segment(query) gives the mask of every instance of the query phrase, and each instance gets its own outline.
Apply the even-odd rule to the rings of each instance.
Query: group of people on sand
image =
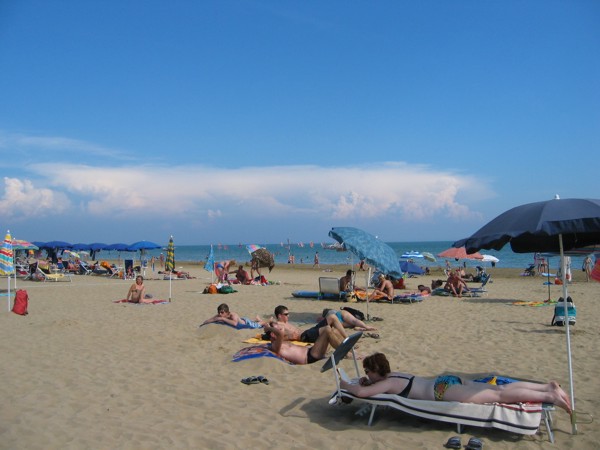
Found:
[[[363,359],[364,377],[360,378],[358,384],[341,380],[341,387],[360,397],[368,397],[383,393],[396,394],[409,399],[481,403],[495,403],[542,402],[551,403],[571,413],[571,405],[569,397],[555,381],[547,383],[517,382],[501,385],[494,385],[475,381],[454,375],[446,374],[435,377],[422,377],[403,372],[392,372],[387,357],[382,353],[377,352]],[[338,311],[327,308],[323,310],[322,319],[313,327],[303,330],[290,322],[290,311],[286,306],[280,305],[275,308],[273,317],[266,321],[257,317],[255,321],[241,317],[230,310],[226,304],[220,304],[216,315],[203,323],[222,322],[237,327],[241,324],[254,328],[263,328],[265,332],[262,337],[271,341],[270,349],[279,356],[294,364],[303,365],[311,364],[321,360],[327,355],[330,346],[335,350],[348,336],[345,329],[353,328],[357,330],[376,330],[345,310]],[[296,345],[292,341],[299,341],[314,344],[310,346]]]

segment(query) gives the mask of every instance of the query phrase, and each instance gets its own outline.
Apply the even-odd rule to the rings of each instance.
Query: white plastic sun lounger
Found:
[[[339,376],[343,376],[346,381],[350,381],[344,371],[336,367],[339,362],[350,351],[354,352],[353,347],[363,333],[356,333],[347,338],[327,361],[321,370],[323,372],[332,368],[336,382],[336,390],[329,401],[331,405],[348,403],[348,398],[363,403],[363,407],[357,414],[364,412],[364,408],[370,409],[368,427],[372,424],[377,406],[387,406],[411,415],[423,418],[456,424],[458,432],[462,433],[464,426],[473,426],[489,428],[496,428],[520,434],[531,435],[538,431],[543,416],[550,442],[554,442],[551,413],[555,408],[551,405],[544,405],[537,403],[503,404],[505,403],[481,404],[441,401],[430,401],[409,399],[392,394],[380,394],[366,398],[358,397],[340,388]],[[359,377],[358,365],[355,358],[355,368]]]

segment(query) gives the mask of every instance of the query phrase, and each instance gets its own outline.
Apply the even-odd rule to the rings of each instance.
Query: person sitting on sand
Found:
[[[271,322],[264,327],[266,333],[270,336],[271,344],[271,349],[274,353],[292,363],[300,365],[311,364],[324,358],[330,345],[334,348],[337,348],[343,340],[331,327],[323,327],[323,331],[319,336],[314,345],[309,347],[296,345],[290,343],[286,341],[284,327],[280,324],[276,322]]]
[[[348,269],[345,276],[341,277],[340,280],[340,291],[343,292],[351,292],[353,289],[353,276],[354,272],[350,269]]]
[[[450,272],[445,285],[444,286],[444,290],[445,290],[460,298],[464,290],[465,291],[469,291],[465,281],[461,278],[458,271],[450,271]]]
[[[248,272],[244,270],[243,265],[240,264],[237,270],[235,271],[229,272],[231,273],[235,273],[236,279],[239,283],[239,284],[243,284],[246,285],[251,284],[252,280],[252,279],[248,273]]]
[[[261,328],[267,323],[263,321],[257,316],[255,322],[245,317],[240,317],[237,313],[230,311],[227,304],[223,303],[217,307],[217,315],[204,321],[202,325],[210,323],[224,323],[232,326],[238,329],[254,329]]]
[[[132,303],[152,303],[152,300],[147,300],[145,297],[145,287],[143,283],[144,279],[141,275],[138,275],[135,280],[135,282],[129,289],[126,300]]]
[[[352,328],[359,331],[374,331],[378,330],[374,327],[366,325],[365,323],[357,318],[349,312],[345,310],[337,311],[329,308],[325,308],[322,313],[322,317],[325,318],[319,323],[326,321],[327,317],[331,315],[335,315],[340,322],[344,328]]]
[[[384,274],[380,274],[378,278],[379,284],[378,286],[370,296],[368,300],[374,300],[383,298],[388,300],[393,301],[395,295],[394,293],[394,289],[393,285],[391,281],[385,278]]]
[[[424,378],[401,372],[391,372],[389,363],[384,353],[376,353],[367,357],[363,361],[363,366],[366,376],[361,378],[358,385],[341,380],[340,384],[342,388],[359,397],[368,397],[383,393],[396,394],[409,399],[465,402],[479,404],[500,402],[504,403],[537,402],[551,403],[562,408],[570,414],[572,410],[568,396],[554,380],[546,384],[527,382],[515,382],[503,385],[493,385],[469,380],[453,375],[442,375],[435,378]]]

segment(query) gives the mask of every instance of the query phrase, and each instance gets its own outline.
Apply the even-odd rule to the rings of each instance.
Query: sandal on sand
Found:
[[[265,377],[261,375],[262,376],[258,376],[257,379],[259,382],[267,385],[269,384],[269,380]]]
[[[373,321],[383,321],[383,319],[379,317],[373,316],[375,317],[371,317],[370,320]]]
[[[452,449],[461,449],[462,447],[461,438],[458,436],[454,436],[450,438],[449,438],[445,445],[443,445],[447,448]]]
[[[363,336],[372,338],[376,339],[380,339],[380,335],[378,333],[374,333],[368,332],[366,333],[364,333]]]
[[[479,450],[483,449],[483,443],[480,439],[473,437],[469,439],[468,443],[465,447],[466,450]]]
[[[256,384],[260,384],[261,382],[258,377],[254,376],[250,376],[252,377],[248,377],[241,380],[241,382],[247,385]]]

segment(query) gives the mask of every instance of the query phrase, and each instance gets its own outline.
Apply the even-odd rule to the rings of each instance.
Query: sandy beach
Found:
[[[0,449],[85,449],[262,448],[439,449],[457,431],[453,425],[416,418],[386,408],[377,411],[373,427],[367,427],[367,417],[355,415],[358,405],[329,406],[328,400],[335,387],[331,372],[320,374],[321,362],[306,366],[291,366],[273,358],[259,358],[232,363],[232,354],[249,345],[242,341],[257,334],[256,330],[239,330],[219,325],[199,326],[223,301],[242,316],[268,318],[279,303],[289,307],[291,321],[306,327],[313,324],[324,307],[341,308],[342,302],[292,298],[293,290],[318,290],[318,276],[342,276],[347,267],[337,266],[322,268],[278,266],[266,277],[277,284],[266,286],[235,286],[236,294],[203,295],[211,276],[198,265],[183,266],[196,279],[172,281],[172,303],[154,305],[114,304],[125,296],[131,282],[96,276],[74,276],[72,282],[39,282],[18,280],[18,287],[29,291],[29,316],[7,313],[6,296],[0,298],[0,351],[2,355],[0,425]],[[362,355],[378,351],[387,353],[393,368],[429,377],[447,371],[462,374],[496,373],[535,380],[556,380],[568,390],[568,374],[564,328],[550,326],[554,306],[515,306],[514,301],[546,301],[549,292],[542,277],[521,277],[516,269],[493,269],[487,295],[477,298],[430,297],[416,304],[370,303],[369,314],[385,320],[371,323],[379,329],[380,339],[363,337],[358,345]],[[596,305],[600,284],[584,281],[582,272],[577,272],[568,290],[577,307],[577,324],[572,330],[576,409],[596,416],[600,403],[598,349],[600,345],[600,309]],[[462,436],[463,444],[476,435],[491,449],[598,448],[600,433],[597,423],[579,425],[579,435],[571,435],[568,415],[561,410],[554,413],[556,444],[549,444],[544,428],[532,437],[496,430],[468,427]],[[156,300],[169,298],[169,281],[149,278],[145,285]],[[406,280],[410,291],[443,275],[435,274]],[[244,385],[240,379],[254,375],[264,375],[270,384]],[[552,285],[551,299],[561,297],[561,287]],[[366,313],[366,303],[350,304]],[[341,363],[351,374],[351,360]]]

